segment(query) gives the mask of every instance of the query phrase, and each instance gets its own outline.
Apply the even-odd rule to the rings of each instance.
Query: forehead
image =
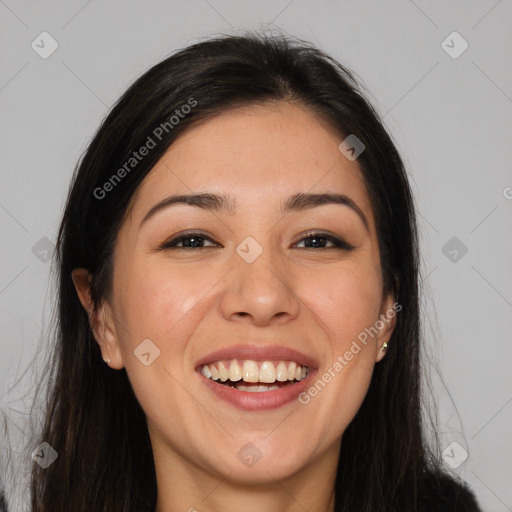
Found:
[[[348,195],[359,204],[371,222],[372,211],[363,178],[357,161],[350,161],[343,156],[338,147],[343,137],[314,114],[294,104],[283,102],[268,105],[246,106],[230,110],[195,126],[177,139],[145,178],[133,198],[130,210],[130,217],[140,219],[151,206],[172,193],[215,192],[233,196],[237,210],[245,208],[280,208],[282,199],[299,192],[322,193],[329,191]]]

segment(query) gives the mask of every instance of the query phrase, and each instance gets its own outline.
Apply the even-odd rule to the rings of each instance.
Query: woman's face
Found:
[[[350,161],[337,149],[342,139],[307,111],[283,101],[272,106],[232,110],[195,127],[178,139],[144,180],[133,199],[115,246],[112,301],[105,306],[105,335],[98,340],[113,369],[125,367],[136,395],[146,415],[157,468],[171,461],[175,466],[250,483],[286,478],[306,468],[326,464],[336,466],[342,434],[358,410],[368,389],[375,363],[385,354],[379,348],[390,336],[394,322],[379,323],[379,315],[389,313],[394,298],[384,297],[379,253],[372,207],[356,160]],[[194,205],[177,202],[161,206],[171,196],[197,194],[225,197],[225,202],[206,198]],[[346,195],[348,204],[302,198],[310,194]],[[361,333],[378,324],[379,334],[361,343]]]

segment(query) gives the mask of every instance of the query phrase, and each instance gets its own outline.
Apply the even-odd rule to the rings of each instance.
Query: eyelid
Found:
[[[182,247],[175,247],[169,244],[175,244],[179,243],[182,239],[191,238],[195,235],[203,238],[212,242],[217,243],[211,236],[199,230],[191,230],[187,231],[179,232],[163,242],[159,247],[159,249],[187,249]]]
[[[315,237],[323,238],[336,245],[334,247],[330,247],[322,248],[321,249],[331,249],[352,250],[356,247],[349,243],[342,237],[327,231],[311,229],[298,235],[298,239],[295,243],[301,242],[302,240]],[[312,248],[306,248],[314,250],[316,250]]]
[[[349,251],[355,249],[356,247],[349,243],[344,238],[326,231],[312,229],[299,234],[294,245],[306,239],[315,237],[325,239],[334,244],[334,247],[312,248],[303,248],[315,251],[330,249],[336,249]],[[195,237],[195,235],[216,244],[218,243],[210,236],[203,232],[196,230],[186,231],[175,234],[169,239],[163,242],[159,247],[159,249],[178,249],[192,251],[196,251],[200,249],[206,249],[207,247],[192,248],[178,247],[174,244],[180,243],[183,239]]]

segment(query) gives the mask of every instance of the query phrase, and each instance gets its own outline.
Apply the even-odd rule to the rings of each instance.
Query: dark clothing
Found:
[[[434,475],[430,474],[425,481],[425,487],[421,502],[423,510],[430,512],[482,512],[482,510],[478,505],[475,496],[464,482],[451,478],[447,475]]]

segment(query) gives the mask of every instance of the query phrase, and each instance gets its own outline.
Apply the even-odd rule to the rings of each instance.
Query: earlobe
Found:
[[[119,369],[124,367],[115,330],[113,327],[113,316],[108,304],[102,304],[99,310],[95,311],[90,289],[92,277],[88,269],[82,268],[75,268],[72,272],[72,278],[79,300],[89,316],[89,322],[92,333],[101,350],[103,361],[112,368]]]
[[[95,321],[97,325],[97,329],[95,329],[95,337],[102,351],[103,359],[107,365],[114,369],[120,369],[124,367],[124,364],[121,352],[116,328],[115,327],[114,315],[109,304],[105,302],[100,307]]]
[[[389,294],[383,302],[379,319],[377,322],[379,331],[377,338],[377,345],[376,362],[380,362],[385,356],[389,346],[389,342],[396,325],[396,318],[397,312],[402,308],[398,308],[393,294]]]

